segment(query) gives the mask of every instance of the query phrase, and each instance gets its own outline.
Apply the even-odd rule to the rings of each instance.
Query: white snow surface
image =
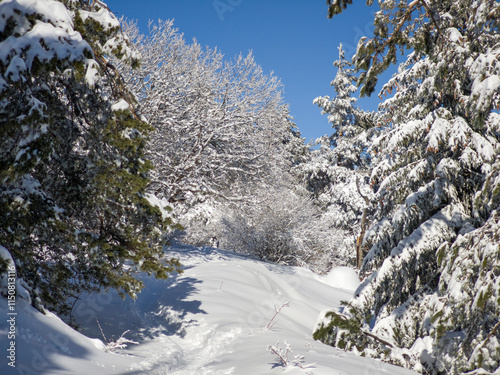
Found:
[[[135,302],[129,298],[121,300],[115,292],[84,296],[74,309],[75,322],[79,325],[81,333],[74,330],[53,314],[42,314],[20,299],[16,307],[16,369],[7,365],[5,355],[1,355],[0,370],[1,375],[18,374],[94,374],[209,374],[220,375],[224,374],[249,375],[267,374],[364,375],[388,374],[399,375],[416,373],[407,370],[345,352],[312,340],[312,332],[321,310],[340,306],[340,300],[350,300],[353,291],[328,286],[333,280],[337,286],[340,277],[351,278],[355,274],[353,270],[337,269],[326,278],[316,275],[307,269],[277,265],[241,257],[233,253],[211,248],[178,247],[167,249],[168,255],[180,258],[186,271],[162,281],[144,275],[145,288]],[[112,352],[105,351],[104,340],[96,322],[96,316],[107,339],[118,339],[126,330],[130,330],[125,337],[138,343]],[[0,298],[0,346],[4,354],[10,346],[7,339],[7,300]],[[269,350],[270,346],[281,353],[288,347],[294,352],[288,354],[288,367]]]
[[[349,267],[336,267],[331,270],[325,278],[325,282],[329,285],[336,288],[348,290],[353,292],[357,289],[360,284],[359,277],[353,269]]]

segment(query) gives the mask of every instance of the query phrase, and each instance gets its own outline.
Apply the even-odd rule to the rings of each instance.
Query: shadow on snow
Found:
[[[189,298],[197,291],[196,285],[203,281],[180,275],[174,275],[165,280],[158,280],[153,277],[143,277],[144,288],[135,301],[129,297],[121,299],[116,291],[110,291],[106,293],[83,296],[76,304],[73,311],[73,320],[81,332],[87,336],[109,342],[117,339],[126,331],[125,337],[135,341],[141,341],[163,335],[171,336],[176,335],[183,337],[187,327],[197,325],[194,314],[207,314],[201,307],[201,302]]]

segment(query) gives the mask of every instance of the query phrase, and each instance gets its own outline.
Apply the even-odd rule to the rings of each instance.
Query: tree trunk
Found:
[[[363,241],[366,229],[367,221],[367,211],[369,204],[369,199],[361,193],[359,185],[359,179],[357,175],[356,180],[356,186],[359,194],[365,201],[365,207],[363,208],[363,212],[361,222],[361,230],[360,234],[357,239],[356,246],[356,265],[359,270],[362,266],[362,262],[364,257],[362,245],[363,245]]]

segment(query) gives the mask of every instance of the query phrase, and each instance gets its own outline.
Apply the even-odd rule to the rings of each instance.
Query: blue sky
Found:
[[[330,85],[336,73],[332,64],[338,57],[338,44],[343,43],[347,57],[351,57],[361,36],[371,34],[373,17],[376,7],[367,7],[364,1],[356,1],[340,15],[331,20],[327,19],[327,8],[325,0],[163,0],[105,0],[110,9],[118,16],[138,20],[139,26],[142,32],[147,32],[148,20],[174,19],[174,26],[184,33],[185,39],[189,41],[195,38],[202,46],[217,47],[229,59],[241,53],[246,54],[252,49],[256,61],[266,73],[273,72],[284,83],[285,101],[290,104],[291,114],[306,141],[331,133],[331,127],[326,118],[312,102],[316,96],[335,95]],[[360,99],[357,104],[366,109],[374,110],[380,101],[375,94],[372,98]]]

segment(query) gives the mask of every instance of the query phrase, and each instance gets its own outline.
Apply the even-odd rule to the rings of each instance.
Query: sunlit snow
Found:
[[[25,374],[189,374],[313,374],[318,375],[409,374],[413,372],[339,350],[312,340],[312,334],[319,312],[327,308],[340,306],[340,301],[350,299],[354,286],[355,271],[345,268],[337,269],[324,278],[306,269],[277,265],[241,257],[233,253],[210,248],[177,247],[168,251],[168,256],[178,256],[186,269],[183,274],[174,276],[165,281],[144,277],[145,288],[135,302],[129,298],[122,300],[114,293],[85,296],[75,306],[73,312],[74,321],[84,335],[73,330],[52,314],[43,315],[21,300],[17,307],[17,369],[2,366],[2,374],[18,374],[19,369]],[[103,333],[107,341],[117,340],[126,330],[130,330],[124,337],[139,343],[110,352],[105,349]],[[287,366],[270,351],[269,346],[284,352],[288,361]],[[0,324],[1,347],[6,347],[6,324],[3,320]],[[0,313],[5,316],[7,303],[1,303]],[[286,346],[294,353],[285,353]],[[336,285],[345,289],[336,288],[327,284]]]

